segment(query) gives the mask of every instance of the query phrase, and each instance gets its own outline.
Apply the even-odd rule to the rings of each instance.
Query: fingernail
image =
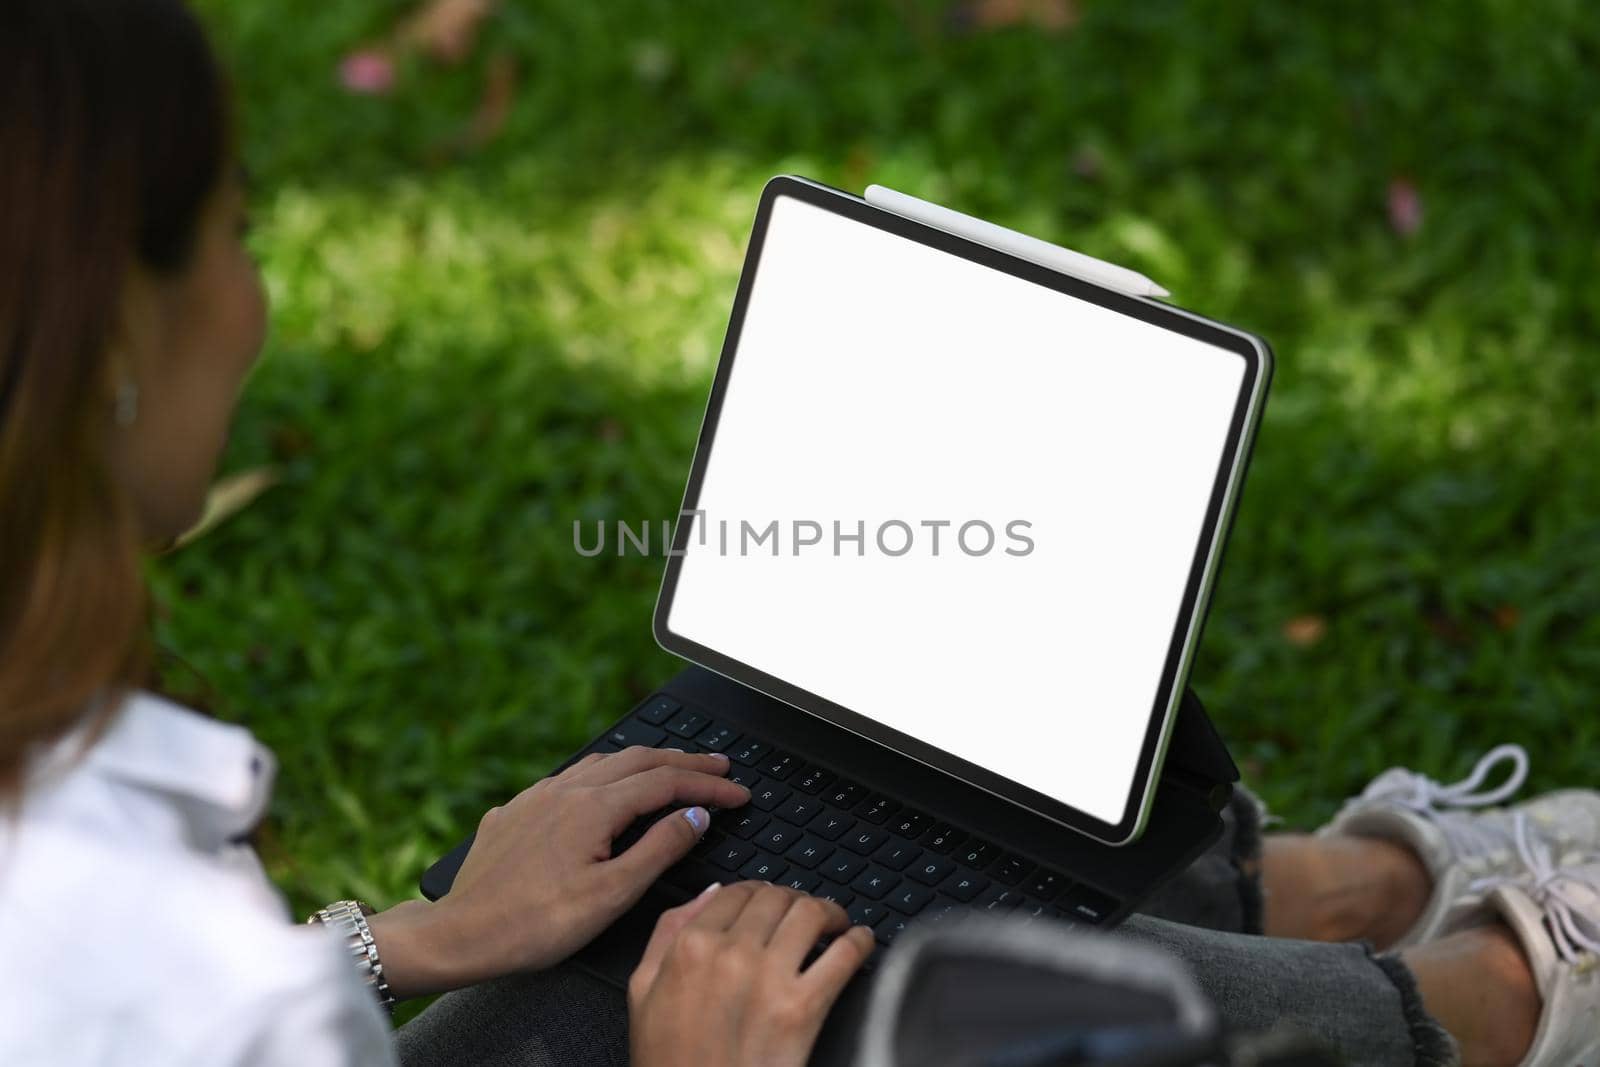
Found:
[[[695,806],[684,811],[684,816],[697,833],[703,833],[708,823],[708,814],[703,807]]]
[[[721,885],[720,881],[714,881],[705,887],[698,896],[700,897],[704,897],[709,895],[719,888]]]
[[[675,747],[668,747],[662,750],[665,751],[674,752],[682,754],[684,751],[683,749]]]
[[[714,759],[726,764],[731,762],[730,758],[727,754],[719,752],[714,752],[709,754]]]

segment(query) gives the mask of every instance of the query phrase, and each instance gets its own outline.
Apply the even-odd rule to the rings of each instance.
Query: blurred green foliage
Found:
[[[226,467],[280,464],[285,480],[220,530],[154,566],[163,643],[190,664],[167,679],[255,729],[283,758],[268,865],[298,907],[354,893],[385,902],[413,893],[417,873],[493,805],[550,767],[675,668],[648,633],[660,560],[574,555],[572,521],[670,515],[677,507],[757,194],[768,175],[796,171],[851,190],[878,180],[1144,270],[1186,306],[1267,335],[1280,368],[1194,681],[1257,786],[1290,822],[1314,823],[1382,767],[1398,762],[1454,777],[1491,743],[1514,738],[1531,748],[1537,786],[1600,780],[1600,426],[1595,348],[1600,336],[1600,22],[1580,0],[1257,4],[1171,0],[1087,4],[1070,29],[988,25],[949,4],[857,0],[777,5],[625,0],[599,4],[506,0],[460,67],[405,60],[392,95],[352,96],[335,75],[342,55],[384,34],[407,4],[210,0],[202,5],[236,74],[262,261],[276,307],[274,338],[244,400]],[[476,151],[452,150],[497,56],[513,58],[519,77],[505,130]],[[1422,214],[1414,234],[1387,201],[1415,194]]]

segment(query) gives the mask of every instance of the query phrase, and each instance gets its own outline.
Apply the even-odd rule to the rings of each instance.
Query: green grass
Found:
[[[1522,740],[1541,786],[1600,780],[1600,427],[1596,347],[1600,339],[1600,26],[1586,3],[1091,3],[1072,31],[964,30],[942,5],[871,0],[796,5],[509,1],[463,69],[414,65],[392,98],[353,98],[336,87],[338,57],[391,22],[403,4],[210,0],[203,6],[236,70],[276,331],[242,406],[226,468],[280,464],[285,481],[215,533],[154,566],[162,642],[194,667],[169,679],[254,727],[283,760],[267,862],[297,907],[354,893],[385,903],[413,893],[418,872],[486,809],[540,774],[674,668],[648,635],[659,561],[575,556],[571,521],[670,515],[677,506],[757,193],[768,175],[789,170],[855,190],[877,179],[1146,270],[1188,307],[1263,332],[1280,354],[1277,382],[1193,680],[1254,783],[1291,822],[1315,822],[1380,768],[1399,761],[1453,777],[1494,741]],[[522,81],[507,130],[484,150],[452,157],[434,148],[466,121],[489,54],[515,55]],[[1406,238],[1388,224],[1385,190],[1396,177],[1414,182],[1425,208],[1421,230]],[[1309,616],[1324,624],[1319,641],[1296,644],[1285,624]]]

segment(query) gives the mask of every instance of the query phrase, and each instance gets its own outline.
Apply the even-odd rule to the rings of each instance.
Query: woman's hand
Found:
[[[746,882],[724,887],[712,886],[692,902],[663,914],[628,989],[632,1062],[638,1067],[804,1067],[829,1009],[874,947],[869,928],[851,926],[839,905],[765,883]],[[821,937],[845,931],[804,972],[800,966]]]
[[[541,781],[485,815],[449,894],[436,903],[408,902],[372,918],[370,923],[390,985],[397,996],[413,996],[466,985],[508,973],[551,966],[583,946],[638,900],[648,886],[698,842],[709,821],[706,806],[737,807],[749,801],[749,790],[724,778],[730,764],[726,757],[635,747],[610,755],[591,754],[560,774]],[[690,805],[664,815],[631,847],[613,858],[612,840],[638,817],[675,805]]]

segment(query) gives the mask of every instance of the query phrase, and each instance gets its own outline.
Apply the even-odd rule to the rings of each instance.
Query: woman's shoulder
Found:
[[[233,1062],[222,1050],[245,1037],[258,1042],[314,1023],[318,1011],[356,1017],[366,1008],[376,1011],[337,940],[323,929],[293,924],[273,888],[241,867],[136,852],[98,838],[33,841],[66,862],[6,870],[0,885],[0,985],[9,991],[0,1008],[0,1046],[65,1048],[83,1043],[84,1056],[52,1056],[51,1062],[124,1062],[104,1052],[111,1044],[135,1038],[146,1053],[162,1048],[161,1061],[179,1062],[210,1047],[216,1063]],[[345,1038],[327,1027],[298,1039],[329,1042],[333,1053]],[[381,1033],[381,1024],[365,1018],[352,1033]]]
[[[147,850],[68,827],[50,826],[27,829],[0,878],[0,942],[8,947],[0,966],[8,985],[37,979],[71,996],[135,999],[180,988],[205,989],[208,1003],[279,994],[323,981],[343,970],[337,946],[323,931],[293,923],[282,900],[246,849],[231,857]]]
[[[214,720],[150,694],[137,693],[125,700],[91,744],[87,730],[63,739],[37,759],[14,819],[0,824],[0,923],[18,944],[48,953],[55,938],[68,938],[72,956],[88,965],[125,964],[127,955],[148,954],[138,967],[114,966],[115,973],[147,976],[168,969],[174,980],[201,975],[220,980],[219,993],[268,980],[278,969],[259,966],[281,957],[315,955],[319,940],[292,926],[282,900],[266,878],[252,850],[238,841],[255,824],[269,800],[274,761],[244,728]]]
[[[8,992],[0,1001],[0,1047],[37,1050],[41,1061],[56,1064],[241,1064],[247,1062],[293,1062],[309,1067],[391,1062],[386,1025],[339,942],[325,929],[293,924],[266,886],[250,886],[242,877],[203,865],[182,870],[96,843],[79,843],[77,877],[44,878],[31,888],[0,894],[0,983]]]
[[[260,820],[270,800],[277,765],[272,753],[241,726],[212,719],[149,693],[128,695],[98,729],[88,722],[36,755],[29,765],[17,819],[23,836],[45,827],[70,828],[85,838],[97,835],[109,843],[170,854],[179,850],[202,854],[218,851],[247,835]],[[0,837],[0,866],[6,865],[5,840]]]
[[[17,820],[0,824],[0,981],[0,1047],[51,1049],[50,1063],[183,1062],[192,1051],[204,1062],[236,1062],[225,1050],[242,1041],[292,1040],[328,1049],[303,1064],[344,1063],[350,1034],[382,1034],[382,1024],[342,945],[328,931],[295,923],[250,849],[226,837],[254,818],[266,795],[258,783],[260,751],[248,734],[167,705],[144,703],[122,717],[84,758],[61,764],[23,804]],[[128,1040],[137,1040],[141,1053],[114,1054]],[[351,1027],[320,1025],[333,1017],[356,1020]]]

